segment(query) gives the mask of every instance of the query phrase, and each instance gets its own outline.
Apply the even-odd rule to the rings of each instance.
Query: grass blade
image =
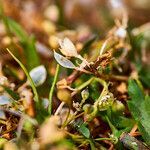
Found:
[[[37,104],[39,103],[39,97],[35,86],[33,81],[28,72],[24,65],[15,57],[11,51],[7,48],[8,49],[6,49],[9,53],[20,66],[23,70],[26,75],[29,82],[33,91],[34,95],[34,99]]]

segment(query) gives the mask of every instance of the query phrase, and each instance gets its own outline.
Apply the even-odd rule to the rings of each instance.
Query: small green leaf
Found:
[[[78,119],[75,123],[74,121],[74,126],[81,134],[87,138],[91,137],[90,136],[90,132],[88,128],[86,127],[87,125],[88,124],[84,123],[82,119]]]
[[[88,128],[87,128],[85,123],[83,123],[80,127],[79,125],[78,131],[83,134],[86,138],[89,138],[90,136],[90,132]]]

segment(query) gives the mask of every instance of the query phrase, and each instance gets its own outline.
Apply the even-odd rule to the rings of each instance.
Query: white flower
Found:
[[[62,41],[61,39],[58,41],[61,48],[60,47],[60,51],[61,51],[63,55],[70,57],[76,57],[78,54],[76,49],[74,45],[71,41],[72,40],[67,39],[69,38],[64,38]]]

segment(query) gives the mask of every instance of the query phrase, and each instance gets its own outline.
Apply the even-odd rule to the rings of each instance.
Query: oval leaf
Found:
[[[1,95],[0,98],[0,105],[6,105],[11,103],[11,99],[9,97],[5,95]]]
[[[30,71],[30,75],[35,85],[35,86],[39,86],[43,84],[45,82],[47,74],[47,72],[44,66],[42,65],[40,66],[39,66],[35,68]]]
[[[54,57],[58,63],[62,66],[66,68],[74,69],[76,66],[69,60],[65,57],[61,55],[54,51]]]

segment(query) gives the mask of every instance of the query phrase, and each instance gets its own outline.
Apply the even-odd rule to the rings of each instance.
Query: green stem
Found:
[[[95,146],[92,140],[90,139],[88,139],[91,149],[92,150],[96,150]]]
[[[49,104],[48,111],[51,117],[52,111],[52,99],[55,86],[58,76],[60,67],[59,64],[57,64],[56,71],[52,85],[49,93]]]
[[[112,138],[98,138],[94,140],[96,141],[100,141],[105,140],[114,141],[114,139]]]
[[[24,65],[19,61],[21,60],[18,60],[8,48],[6,49],[9,53],[20,66],[23,70],[27,77],[27,79],[28,79],[34,94],[34,99],[38,107],[39,101],[39,97],[34,83],[32,79]]]

